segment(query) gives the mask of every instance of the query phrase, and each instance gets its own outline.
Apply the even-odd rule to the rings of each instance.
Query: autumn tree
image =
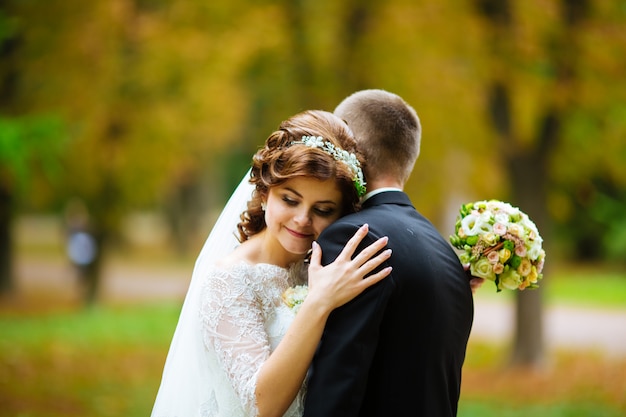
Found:
[[[78,198],[84,202],[99,250],[98,256],[86,273],[85,302],[90,305],[97,300],[101,267],[110,250],[122,242],[123,221],[130,210],[163,210],[171,213],[172,223],[189,232],[203,233],[192,218],[206,217],[200,198],[211,198],[222,202],[224,175],[221,153],[234,148],[243,130],[250,94],[242,88],[241,76],[252,55],[276,42],[276,36],[267,36],[264,22],[275,19],[276,7],[270,6],[251,7],[245,2],[192,3],[133,0],[78,2],[68,0],[51,2],[10,2],[16,19],[21,23],[23,52],[15,67],[21,81],[15,97],[29,97],[29,109],[35,112],[54,111],[68,126],[73,139],[63,150],[63,181],[48,201],[49,206],[62,207],[65,202]],[[177,237],[180,247],[190,240],[188,235]]]
[[[562,0],[555,11],[552,30],[544,31],[537,27],[537,33],[525,33],[519,9],[520,3],[511,1],[476,0],[476,10],[485,19],[487,32],[486,43],[491,46],[489,61],[491,77],[486,86],[488,99],[486,103],[488,117],[499,141],[499,147],[508,167],[511,184],[510,201],[528,213],[549,240],[547,201],[551,178],[549,171],[549,160],[563,135],[562,128],[565,121],[576,106],[575,96],[578,84],[579,37],[589,13],[589,5],[587,1]],[[515,339],[512,363],[530,366],[541,366],[544,360],[543,314],[542,289],[517,293]],[[519,114],[515,106],[516,94],[526,94],[524,88],[535,94],[533,118],[529,123],[531,128],[525,131],[520,127]],[[536,77],[532,72],[539,59],[546,69],[542,77]],[[535,48],[540,51],[525,51]],[[543,91],[532,91],[533,87]]]
[[[30,101],[19,93],[23,80],[21,76],[20,66],[24,57],[25,27],[24,22],[15,15],[10,1],[2,1],[0,5],[0,89],[0,294],[6,294],[14,289],[12,262],[14,241],[12,230],[13,220],[20,201],[24,195],[31,194],[40,195],[54,184],[59,175],[61,151],[67,137],[61,119],[51,113],[38,113],[30,111]]]
[[[149,210],[165,216],[172,228],[171,241],[182,253],[208,233],[211,209],[220,207],[249,163],[249,157],[281,120],[309,107],[331,110],[347,95],[362,88],[383,88],[400,95],[415,107],[424,125],[422,153],[406,188],[419,210],[435,222],[444,235],[451,230],[458,205],[470,199],[496,198],[511,200],[531,215],[547,238],[553,219],[561,224],[587,225],[586,208],[599,207],[593,214],[619,226],[619,191],[626,182],[619,156],[624,153],[623,88],[619,88],[624,50],[623,15],[610,1],[590,2],[546,1],[540,9],[534,2],[476,0],[472,2],[355,1],[281,2],[169,2],[161,0],[28,1],[2,0],[1,112],[8,130],[26,137],[38,116],[53,114],[65,134],[49,133],[45,137],[70,137],[66,142],[49,141],[62,149],[62,179],[51,192],[42,187],[36,193],[14,194],[18,159],[5,152],[1,185],[18,202],[38,198],[42,209],[58,211],[69,199],[80,198],[88,209],[106,258],[108,249],[122,243],[122,223],[131,210]],[[26,170],[39,179],[37,163],[29,156]],[[586,231],[579,225],[575,241]],[[97,298],[97,284],[88,299]],[[591,225],[589,233],[601,230]]]

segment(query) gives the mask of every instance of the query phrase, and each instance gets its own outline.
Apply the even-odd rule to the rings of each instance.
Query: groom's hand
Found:
[[[485,280],[483,278],[472,276],[470,272],[470,265],[468,264],[464,264],[463,266],[468,276],[472,293],[475,293],[477,289],[479,289],[483,284]]]
[[[475,293],[477,289],[481,287],[483,285],[484,281],[484,279],[483,278],[473,277],[470,280],[470,286],[473,294],[474,293]]]

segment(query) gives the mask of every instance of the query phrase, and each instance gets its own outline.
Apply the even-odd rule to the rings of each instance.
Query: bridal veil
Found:
[[[241,213],[245,210],[255,187],[249,183],[250,169],[229,199],[207,239],[197,259],[188,290],[166,360],[160,386],[152,412],[152,417],[194,417],[200,415],[200,411],[206,403],[208,393],[213,391],[216,382],[210,374],[208,359],[202,336],[200,316],[202,285],[202,279],[215,261],[228,255],[239,244],[236,235]]]

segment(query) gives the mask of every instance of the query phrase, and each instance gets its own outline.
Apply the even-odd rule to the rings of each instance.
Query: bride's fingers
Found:
[[[389,266],[376,273],[369,276],[365,279],[361,280],[360,285],[362,286],[361,291],[377,283],[387,277],[392,271],[392,267]]]
[[[312,251],[310,256],[309,263],[310,267],[314,267],[321,266],[321,262],[322,252],[320,245],[315,241],[313,241],[312,244]]]
[[[358,268],[364,264],[377,253],[381,251],[388,243],[388,237],[381,237],[376,241],[363,249],[352,261]]]
[[[359,228],[346,244],[337,258],[338,259],[342,258],[348,260],[350,260],[356,249],[363,239],[367,234],[369,229],[368,224],[364,224]]]
[[[368,274],[373,271],[391,257],[392,253],[392,249],[386,249],[377,255],[373,257],[365,262],[359,267],[357,271],[359,275],[363,278]],[[368,280],[374,276],[374,275],[367,277]]]

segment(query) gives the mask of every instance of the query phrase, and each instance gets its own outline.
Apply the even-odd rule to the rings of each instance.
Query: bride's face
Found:
[[[334,180],[321,181],[313,178],[297,177],[287,181],[282,185],[270,188],[268,195],[265,216],[267,227],[266,235],[269,239],[268,244],[277,246],[270,249],[275,250],[283,250],[291,254],[304,255],[311,247],[313,242],[323,230],[340,216],[342,204],[342,196],[339,188]]]

